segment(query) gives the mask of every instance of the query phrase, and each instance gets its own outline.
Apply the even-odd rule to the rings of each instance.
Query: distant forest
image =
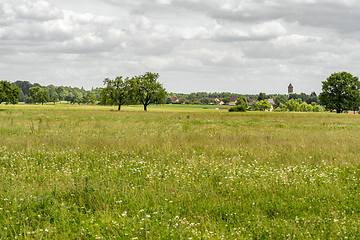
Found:
[[[17,86],[21,89],[20,94],[20,102],[30,103],[29,98],[29,89],[32,87],[40,87],[46,90],[51,98],[54,93],[57,93],[59,97],[59,101],[66,101],[70,103],[87,103],[87,99],[94,98],[91,96],[96,96],[96,101],[100,101],[102,88],[94,88],[90,90],[86,90],[82,88],[66,86],[53,86],[55,85],[41,86],[40,84],[36,83],[33,84],[27,81],[17,81],[12,83],[13,86]],[[203,103],[198,99],[212,99],[216,98],[221,99],[226,99],[228,100],[232,97],[239,97],[244,96],[249,99],[249,98],[258,99],[260,95],[264,95],[264,93],[254,94],[244,94],[225,92],[216,92],[212,93],[202,92],[194,92],[189,94],[179,93],[173,93],[171,92],[167,94],[166,101],[167,103],[171,103],[171,98],[178,98],[184,100],[179,102],[188,103]],[[315,92],[313,92],[309,95],[304,93],[298,94],[291,94],[288,99],[302,99],[302,101],[310,103],[313,102],[319,103]],[[266,97],[269,98],[274,98],[282,94],[267,94]]]
[[[100,101],[100,93],[103,88],[96,88],[89,91],[82,88],[66,86],[67,87],[61,86],[53,86],[55,85],[41,86],[40,84],[36,83],[33,84],[27,81],[17,81],[11,84],[14,86],[17,86],[21,89],[20,94],[20,98],[21,96],[20,102],[30,103],[29,98],[30,98],[29,93],[31,87],[40,87],[46,90],[51,98],[54,93],[57,93],[59,97],[59,101],[67,101],[73,103],[85,103],[89,96],[95,95],[97,101]]]

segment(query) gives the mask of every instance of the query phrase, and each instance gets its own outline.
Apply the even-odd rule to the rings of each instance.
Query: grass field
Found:
[[[360,115],[320,113],[276,113],[262,112],[230,113],[224,110],[205,109],[201,106],[150,106],[149,112],[142,112],[142,106],[126,106],[120,113],[113,107],[60,105],[36,105],[0,106],[0,239],[356,239],[360,234],[360,151],[359,142],[360,130]]]

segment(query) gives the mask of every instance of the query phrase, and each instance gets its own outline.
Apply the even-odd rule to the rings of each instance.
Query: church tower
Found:
[[[293,92],[293,85],[290,83],[288,87],[288,94],[292,94]]]

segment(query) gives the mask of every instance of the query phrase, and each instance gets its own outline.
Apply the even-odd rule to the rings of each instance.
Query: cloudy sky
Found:
[[[102,86],[104,78],[120,76],[129,77],[142,74],[148,71],[160,73],[159,80],[169,92],[187,93],[199,91],[216,92],[226,91],[240,93],[286,93],[288,84],[293,83],[295,92],[321,92],[321,82],[334,72],[347,71],[359,77],[360,63],[360,1],[352,0],[155,0],[0,0],[0,78],[9,81],[24,80],[45,85],[83,87],[89,89]]]

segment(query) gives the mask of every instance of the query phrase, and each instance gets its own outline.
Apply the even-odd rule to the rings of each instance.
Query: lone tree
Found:
[[[122,105],[128,104],[133,98],[134,92],[136,88],[134,79],[125,78],[127,79],[123,80],[122,76],[120,76],[115,78],[115,80],[110,80],[112,79],[106,78],[103,84],[107,86],[101,91],[101,103],[102,105],[109,104],[117,105],[118,107],[119,112],[120,110]]]
[[[328,77],[326,81],[323,81],[322,90],[323,92],[319,94],[319,100],[321,104],[325,106],[326,109],[332,111],[335,109],[337,113],[341,113],[345,110],[354,109],[358,107],[360,103],[360,83],[358,77],[346,72],[334,73]]]
[[[29,90],[30,97],[30,101],[37,103],[42,103],[42,106],[44,102],[49,102],[50,100],[50,98],[48,92],[44,89],[40,87],[31,87]]]
[[[143,75],[134,78],[137,84],[137,93],[136,95],[137,101],[141,103],[144,107],[144,111],[147,111],[147,106],[151,104],[160,104],[165,103],[166,91],[164,87],[157,80],[159,77],[159,73],[154,73],[148,72]]]
[[[20,88],[18,87],[12,87],[9,81],[0,81],[0,104],[3,102],[14,104],[17,104],[20,97]]]

